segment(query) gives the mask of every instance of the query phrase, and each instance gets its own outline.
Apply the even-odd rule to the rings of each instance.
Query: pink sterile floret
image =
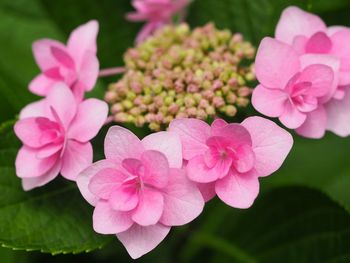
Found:
[[[204,205],[204,201],[196,185],[187,179],[185,172],[182,168],[182,155],[181,141],[176,134],[168,132],[160,132],[149,135],[141,141],[127,129],[117,126],[113,126],[108,131],[105,141],[105,153],[106,159],[95,163],[82,172],[78,177],[77,182],[79,189],[87,201],[95,207],[93,218],[93,226],[95,231],[102,234],[116,234],[118,239],[123,243],[132,258],[137,258],[152,250],[165,238],[171,227],[185,224],[191,221],[201,213]]]
[[[169,130],[179,135],[181,139],[183,148],[183,158],[188,161],[186,167],[188,177],[193,181],[198,183],[204,197],[207,201],[216,193],[220,199],[230,206],[241,208],[247,208],[251,206],[259,192],[259,177],[267,176],[276,171],[281,165],[292,147],[293,141],[292,137],[288,132],[281,128],[271,121],[260,117],[249,117],[240,124],[234,123],[228,124],[224,121],[220,119],[215,120],[210,126],[203,121],[196,119],[176,119],[170,125]]]
[[[24,144],[18,153],[16,160],[16,173],[22,180],[23,189],[27,190],[44,185],[52,180],[60,173],[66,178],[73,181],[80,172],[92,163],[93,152],[89,140],[96,136],[106,119],[108,111],[108,107],[105,102],[95,99],[90,99],[78,104],[71,90],[64,84],[60,83],[51,88],[46,98],[37,102],[30,104],[23,109],[20,114],[20,119],[15,125],[14,129],[17,136]]]
[[[97,49],[96,44],[96,39],[98,31],[98,25],[97,21],[90,21],[74,30],[71,34],[66,45],[54,40],[48,39],[39,40],[33,43],[33,53],[36,61],[41,71],[40,75],[33,79],[29,86],[30,91],[38,95],[46,96],[54,85],[59,82],[64,82],[73,92],[77,100],[81,100],[84,96],[84,92],[92,90],[97,80],[99,69],[99,63],[96,54]]]
[[[275,34],[276,39],[292,46],[295,51],[300,55],[307,54],[320,55],[330,55],[339,60],[340,65],[337,73],[339,77],[335,91],[331,95],[332,99],[324,106],[327,117],[326,125],[327,129],[341,136],[348,136],[350,133],[350,122],[348,121],[350,114],[350,92],[349,88],[350,84],[350,27],[336,26],[327,27],[320,17],[304,11],[297,7],[291,6],[284,10],[278,23]]]
[[[260,83],[253,92],[252,101],[253,106],[260,112],[270,117],[279,117],[279,120],[288,128],[295,129],[300,134],[307,137],[318,138],[322,137],[325,132],[327,124],[327,117],[324,105],[331,98],[337,87],[338,78],[339,60],[331,56],[325,55],[305,55],[299,56],[295,50],[290,46],[277,40],[267,37],[262,40],[257,53],[256,62],[256,76]]]
[[[170,24],[174,15],[178,13],[183,14],[183,10],[188,4],[190,0],[133,0],[132,4],[136,10],[136,12],[128,13],[126,18],[131,21],[145,21],[147,22],[139,33],[135,42],[139,43],[146,39],[150,35],[158,28],[166,24]]]

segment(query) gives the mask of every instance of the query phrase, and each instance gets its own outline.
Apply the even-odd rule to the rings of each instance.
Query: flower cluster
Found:
[[[105,100],[112,105],[111,110],[115,121],[121,123],[130,122],[142,127],[146,122],[151,130],[165,129],[174,118],[181,118],[190,117],[205,120],[209,117],[213,117],[222,114],[229,116],[235,116],[238,107],[245,107],[249,102],[248,98],[252,90],[247,86],[248,82],[255,79],[252,65],[241,63],[253,58],[255,51],[249,42],[245,42],[240,34],[232,34],[227,30],[217,30],[212,23],[191,31],[186,23],[176,27],[172,26],[166,26],[156,32],[154,36],[149,38],[143,43],[127,51],[124,58],[127,70],[123,77],[116,84],[111,84],[105,96]]]
[[[174,120],[170,125],[169,131],[157,132],[145,137],[141,141],[127,129],[117,126],[111,127],[107,134],[104,147],[106,159],[95,163],[80,174],[77,179],[78,186],[85,199],[95,207],[93,215],[93,226],[95,231],[102,234],[115,234],[125,247],[132,258],[137,258],[153,249],[165,238],[171,227],[185,224],[191,221],[201,213],[204,203],[217,195],[224,203],[237,208],[247,208],[251,206],[259,192],[259,178],[270,175],[280,167],[291,149],[293,142],[291,135],[271,121],[260,117],[251,117],[240,123],[227,123],[221,119],[217,119],[210,126],[202,120],[187,118]]]
[[[99,74],[99,64],[96,54],[97,21],[92,21],[75,29],[70,36],[67,45],[48,39],[36,41],[33,46],[33,54],[42,72],[28,85],[31,92],[46,97],[26,106],[14,128],[16,134],[23,144],[17,155],[16,170],[25,191],[41,186],[51,181],[60,173],[63,177],[76,182],[83,197],[94,207],[93,228],[97,233],[116,235],[133,259],[137,258],[154,249],[167,235],[172,227],[187,224],[200,215],[206,202],[216,196],[229,206],[242,209],[250,207],[259,193],[259,179],[270,175],[280,168],[292,147],[293,139],[289,133],[271,121],[261,117],[250,117],[239,123],[227,123],[218,115],[235,116],[237,108],[248,105],[251,91],[247,84],[257,76],[260,83],[253,91],[252,102],[256,109],[267,116],[276,117],[287,127],[306,137],[321,138],[328,129],[342,136],[350,135],[350,123],[347,119],[350,113],[350,63],[350,29],[343,27],[327,27],[320,18],[292,6],[284,11],[276,29],[276,38],[263,38],[257,53],[255,70],[250,62],[256,52],[249,42],[245,42],[240,34],[232,34],[226,30],[218,30],[211,24],[192,30],[185,24],[177,26],[165,26],[144,42],[126,52],[125,59],[126,69],[108,69]],[[117,83],[111,84],[104,98],[110,103],[114,121],[123,123],[130,122],[140,126],[148,124],[150,129],[156,131],[141,140],[129,130],[119,126],[112,126],[106,135],[104,147],[105,159],[92,164],[93,152],[90,140],[95,137],[107,119],[108,103],[95,99],[84,99],[85,93],[94,87],[97,77],[121,71],[126,72]],[[134,6],[139,12],[128,16],[133,19],[149,21],[144,32],[152,31],[161,24],[168,23],[171,16],[187,4],[188,0],[134,0]],[[205,120],[214,119],[210,126]]]
[[[287,128],[296,129],[297,133],[306,137],[317,138],[323,137],[327,129],[341,136],[348,136],[350,132],[350,124],[348,120],[350,113],[350,93],[348,88],[350,84],[350,50],[349,46],[350,40],[350,28],[337,26],[327,28],[324,22],[317,16],[306,12],[296,7],[290,7],[283,11],[276,29],[275,39],[269,38],[263,39],[258,50],[256,60],[256,76],[260,83],[253,92],[252,103],[259,112],[271,117],[277,117]]]
[[[20,119],[16,124],[14,128],[16,134],[23,144],[16,158],[16,173],[22,180],[23,189],[28,190],[41,186],[53,180],[59,173],[67,179],[74,180],[81,171],[92,163],[93,153],[90,141],[98,132],[106,120],[108,112],[108,105],[103,101],[92,99],[83,100],[84,92],[92,89],[97,79],[99,69],[99,65],[96,55],[96,40],[98,25],[96,21],[92,21],[73,30],[66,46],[54,40],[43,39],[33,43],[33,53],[42,73],[30,83],[29,88],[34,94],[47,96],[43,99],[26,106],[20,113]]]

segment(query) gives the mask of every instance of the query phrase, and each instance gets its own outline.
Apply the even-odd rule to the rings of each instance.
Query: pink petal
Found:
[[[224,164],[230,164],[225,162],[223,163],[219,162],[217,169],[214,169],[217,167],[211,168],[207,167],[205,163],[203,155],[199,155],[189,160],[189,161],[186,167],[187,175],[189,179],[195,182],[202,183],[214,182],[215,181],[221,176],[225,176],[226,174],[222,173],[224,169],[226,173],[228,172],[229,166]]]
[[[132,221],[129,213],[127,212],[116,211],[112,209],[107,201],[101,201],[103,200],[97,202],[96,206],[93,213],[93,228],[97,233],[104,234],[116,234],[128,230],[133,225],[133,221]]]
[[[131,228],[124,232],[117,234],[117,238],[120,240],[127,250],[130,256],[134,259],[138,258],[149,252],[159,245],[160,242],[166,237],[170,230],[170,227],[165,226],[161,224],[154,225],[145,227],[146,226],[141,226],[134,224]]]
[[[345,73],[349,76],[350,68],[350,48],[348,44],[350,40],[350,29],[346,28],[338,31],[334,33],[331,37],[332,42],[333,46],[332,47],[331,54],[333,54],[339,58],[341,62],[341,66],[340,67],[341,71],[347,72]],[[345,78],[340,78],[340,82],[339,85],[346,85],[350,84],[350,80],[349,78],[343,79]]]
[[[63,147],[64,146],[63,143],[59,142],[60,143],[52,143],[44,146],[39,149],[38,150],[36,156],[41,159],[49,157],[61,150]]]
[[[112,193],[118,189],[119,188],[120,188],[124,180],[128,178],[128,176],[124,173],[120,171],[115,168],[105,168],[96,172],[96,174],[92,176],[89,183],[88,184],[88,188],[91,193],[100,198],[105,199],[109,199]]]
[[[317,32],[326,32],[327,29],[325,24],[322,19],[315,15],[304,11],[297,7],[293,6],[287,8],[283,11],[280,19],[277,25],[275,33],[275,38],[288,44],[292,44],[294,37],[301,35],[310,36]]]
[[[82,81],[78,80],[72,85],[71,90],[73,92],[75,99],[76,97],[77,102],[80,102],[84,100],[85,92],[87,89],[87,87]]]
[[[36,95],[45,96],[49,93],[50,89],[54,86],[57,81],[49,78],[43,74],[40,74],[31,81],[29,85],[29,90]]]
[[[62,158],[62,166],[61,173],[64,178],[71,180],[75,180],[79,173],[92,164],[93,156],[93,152],[91,143],[82,143],[72,140],[67,140],[66,145]]]
[[[116,164],[111,161],[107,160],[102,160],[93,164],[80,173],[77,177],[76,182],[79,189],[82,195],[91,205],[95,206],[95,205],[99,199],[99,197],[90,192],[89,188],[89,184],[92,178],[100,171],[104,169],[111,168],[117,169]]]
[[[167,158],[170,167],[175,168],[182,168],[182,146],[180,138],[176,133],[172,132],[159,132],[155,133],[152,133],[141,140],[145,150],[155,150],[160,152],[164,154]]]
[[[145,24],[137,35],[135,43],[140,43],[142,42],[146,39],[159,27],[159,23],[157,22],[149,22]]]
[[[121,211],[129,211],[133,209],[137,206],[139,201],[137,189],[133,187],[123,187],[123,186],[113,191],[113,192],[110,197],[109,202],[111,206],[114,210]]]
[[[86,142],[90,140],[95,137],[105,122],[107,118],[108,112],[108,105],[104,102],[100,100],[94,99],[88,99],[79,104],[78,108],[77,113],[69,128],[67,135],[68,138],[71,138],[81,142]]]
[[[58,65],[57,61],[54,57],[51,51],[51,48],[54,47],[65,50],[65,46],[61,43],[57,41],[48,39],[43,39],[41,40],[35,41],[32,46],[33,53],[35,58],[36,62],[42,71],[49,69]]]
[[[213,134],[217,134],[219,130],[220,130],[224,127],[228,125],[228,124],[225,120],[221,119],[215,119],[211,125],[211,133]]]
[[[290,151],[293,144],[293,138],[290,133],[280,127],[270,120],[259,117],[249,117],[242,122],[242,125],[248,130],[251,135],[253,145],[252,146],[255,156],[255,162],[254,166],[259,176],[267,176],[278,170],[284,161]]]
[[[132,213],[132,220],[138,224],[143,226],[147,226],[156,224],[159,220],[163,212],[164,206],[164,198],[162,194],[158,191],[146,188],[143,188],[139,195],[139,202],[137,207]]]
[[[323,103],[329,100],[333,95],[338,85],[339,75],[339,71],[340,63],[339,59],[333,56],[321,54],[305,54],[307,55],[303,55],[300,57],[301,65],[302,69],[304,70],[311,65],[312,65],[316,64],[321,65],[319,64],[330,67],[333,71],[333,81],[328,93],[319,100]],[[321,78],[320,77],[316,79],[323,79]]]
[[[308,53],[316,53],[323,54],[327,53],[331,50],[332,46],[332,42],[325,32],[318,32],[314,34],[310,37],[310,38],[306,44],[305,48],[305,52]]]
[[[67,129],[72,121],[76,114],[77,108],[77,104],[75,99],[70,89],[66,85],[62,83],[57,83],[51,90],[46,99],[47,101],[48,108],[52,108],[57,113],[59,120],[66,129]]]
[[[329,36],[331,36],[338,32],[339,31],[346,29],[348,29],[347,27],[343,26],[335,25],[337,26],[330,26],[327,28],[327,32]]]
[[[233,164],[236,170],[240,173],[244,173],[249,171],[254,167],[255,159],[255,155],[253,151],[251,146],[247,145],[242,145],[236,149],[236,156],[237,160],[235,160],[234,159]]]
[[[301,73],[299,80],[301,82],[310,82],[312,83],[312,87],[310,88],[306,94],[316,97],[326,96],[325,95],[332,91],[332,87],[334,79],[334,74],[332,69],[328,66],[319,64],[314,64],[316,65],[311,65],[306,67]]]
[[[298,56],[296,52],[292,48],[292,47],[277,40],[267,37],[265,37],[261,42],[259,47],[257,53],[255,64],[256,75],[258,80],[263,86],[267,88],[284,89],[289,80],[296,74],[299,70],[300,65]]]
[[[216,196],[215,187],[215,182],[211,183],[197,183],[197,186],[202,195],[203,198],[206,203]]]
[[[284,91],[277,89],[268,89],[261,85],[258,85],[254,90],[252,96],[252,103],[255,109],[261,113],[267,116],[272,117],[279,117],[284,111],[285,104],[287,99],[288,99],[288,95]]]
[[[175,133],[179,135],[182,143],[183,157],[185,160],[189,160],[197,155],[202,154],[207,148],[206,143],[205,145],[207,139],[210,135],[211,130],[209,125],[203,121],[196,119],[187,118],[185,119],[176,119],[171,122],[169,127],[169,131]]]
[[[29,104],[22,109],[20,113],[19,119],[21,119],[33,117],[47,117],[51,115],[48,113],[46,105],[46,100],[44,99],[37,101]]]
[[[295,130],[298,134],[308,138],[316,138],[314,139],[322,138],[325,134],[327,123],[327,117],[326,112],[323,106],[321,104],[317,109],[307,114],[307,116],[306,120],[300,127]]]
[[[279,119],[286,127],[291,129],[295,129],[299,127],[305,122],[306,118],[306,114],[299,111],[296,106],[295,106],[290,102],[289,102],[285,104],[285,110],[281,116],[280,115]]]
[[[171,169],[170,174],[168,186],[164,190],[164,211],[159,221],[165,225],[172,226],[176,226],[183,225],[188,223],[197,217],[202,212],[204,205],[204,201],[202,196],[195,184],[191,182],[187,179],[185,171],[181,169]]]
[[[151,185],[157,188],[162,188],[166,186],[168,182],[169,174],[169,164],[165,155],[160,152],[151,150],[148,150],[143,153],[141,157],[141,161],[144,166],[145,170],[145,172],[143,176],[142,177],[143,182],[149,185]]]
[[[126,14],[126,19],[130,21],[135,22],[143,21],[147,20],[148,17],[147,14],[138,13],[134,12],[131,12]]]
[[[32,118],[27,118],[17,121],[14,127],[14,132],[15,130],[16,135],[25,145],[30,147],[37,148],[42,146],[46,143],[42,140],[42,136],[45,131],[45,130],[49,128],[49,126],[52,126],[52,128],[59,128],[59,126],[55,123],[51,122],[49,119],[41,117],[30,117]]]
[[[25,191],[28,191],[33,189],[34,188],[42,186],[48,183],[56,178],[59,173],[60,168],[60,166],[61,168],[59,160],[51,169],[44,174],[38,177],[24,178],[22,178],[22,186]]]
[[[76,61],[77,65],[81,65],[80,64],[86,52],[90,51],[96,54],[97,48],[96,40],[99,28],[98,22],[95,20],[91,20],[85,24],[81,25],[74,30],[70,35],[67,45],[69,51],[74,57],[75,62]]]
[[[215,187],[216,192],[219,198],[228,205],[237,208],[243,208],[241,209],[249,208],[253,203],[259,192],[259,183],[258,179],[254,173],[249,172],[245,174],[239,174],[231,173],[224,178],[216,182]]]
[[[107,159],[111,159],[121,164],[122,161],[127,158],[132,158],[139,159],[141,155],[144,150],[141,142],[138,137],[131,132],[129,130],[119,126],[112,126],[108,131],[105,140],[104,147],[105,155]]]
[[[300,55],[305,54],[305,48],[306,44],[308,41],[308,37],[301,35],[297,35],[293,40],[293,41],[292,45],[295,51]]]
[[[53,46],[50,47],[52,55],[56,60],[59,63],[63,66],[70,69],[75,70],[75,64],[73,60],[69,54],[65,49]]]
[[[99,62],[97,58],[95,53],[91,52],[86,52],[82,59],[81,66],[80,64],[79,71],[79,81],[85,84],[85,91],[91,91],[94,87],[97,81],[99,72]]]
[[[345,97],[341,100],[332,99],[329,103],[326,104],[327,118],[327,130],[331,131],[339,136],[344,137],[350,135],[350,123],[349,119],[350,113],[350,91],[348,87],[345,92]]]
[[[36,156],[37,150],[24,146],[19,150],[17,155],[15,163],[17,176],[23,178],[29,178],[38,177],[43,175],[53,168],[57,161],[59,157],[57,154],[44,159],[40,159]]]
[[[220,144],[225,147],[231,147],[235,148],[245,144],[250,145],[251,145],[251,138],[249,132],[242,125],[235,123],[231,123],[226,126],[219,130],[219,129],[214,133],[212,134],[217,138],[223,138],[221,139],[216,139],[212,142],[216,141],[217,145],[215,146],[221,148]],[[209,146],[210,141],[212,137],[207,140],[207,145]]]

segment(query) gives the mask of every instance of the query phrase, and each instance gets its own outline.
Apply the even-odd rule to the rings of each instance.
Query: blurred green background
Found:
[[[91,208],[80,197],[74,185],[58,180],[41,189],[24,193],[14,172],[14,158],[19,145],[12,132],[11,124],[22,107],[37,98],[27,91],[28,82],[39,72],[31,53],[31,43],[38,38],[55,38],[64,42],[73,28],[91,19],[97,19],[100,23],[98,43],[101,68],[121,66],[123,52],[131,46],[141,24],[127,22],[124,17],[125,13],[132,10],[129,0],[0,0],[0,124],[0,194],[0,242],[3,246],[18,249],[0,248],[0,263],[17,262],[131,262],[130,258],[116,238],[99,236],[91,230]],[[339,138],[330,133],[323,140],[308,140],[295,137],[295,146],[281,170],[272,176],[261,180],[261,194],[252,208],[245,210],[231,209],[217,200],[210,201],[201,216],[191,224],[173,229],[164,242],[156,249],[137,261],[142,262],[264,262],[333,263],[350,262],[350,139]],[[228,28],[235,32],[240,32],[257,46],[263,36],[273,35],[275,26],[282,10],[289,5],[296,5],[318,14],[330,25],[350,25],[350,0],[344,0],[196,0],[190,5],[188,20],[191,26],[198,26],[213,20],[219,28]],[[100,81],[90,96],[102,97],[107,84],[116,78],[107,78]],[[107,129],[95,141],[96,149],[100,145]]]

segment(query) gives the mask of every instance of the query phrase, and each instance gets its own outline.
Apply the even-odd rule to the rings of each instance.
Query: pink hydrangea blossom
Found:
[[[252,104],[259,112],[270,117],[278,117],[281,122],[287,127],[291,129],[296,129],[296,132],[306,137],[319,138],[324,135],[327,125],[327,114],[324,105],[332,96],[336,90],[338,81],[339,59],[329,55],[316,55],[310,54],[300,55],[289,45],[274,39],[266,37],[262,40],[257,52],[256,61],[256,74],[257,78],[260,83],[254,90],[252,98]]]
[[[42,39],[33,43],[33,51],[34,57],[42,73],[35,77],[29,85],[30,91],[41,96],[46,96],[54,85],[59,82],[64,82],[73,92],[76,98],[80,100],[84,97],[84,93],[91,90],[96,83],[99,71],[99,63],[96,54],[96,39],[98,31],[98,25],[97,21],[91,21],[76,28],[71,34],[66,45],[55,40],[47,39]]]
[[[127,129],[118,126],[114,126],[109,129],[105,139],[105,153],[106,159],[97,162],[83,171],[77,178],[77,184],[82,194],[89,203],[95,207],[93,215],[93,227],[96,232],[103,234],[115,234],[125,247],[132,258],[137,258],[152,250],[165,238],[171,227],[185,224],[191,221],[201,213],[204,205],[204,201],[196,185],[187,179],[185,172],[182,168],[182,154],[181,141],[175,133],[163,132],[154,133],[146,137],[141,141]]]
[[[132,4],[137,11],[127,14],[127,19],[131,21],[146,21],[146,23],[142,29],[139,33],[135,42],[139,43],[146,39],[150,35],[158,28],[166,24],[170,24],[174,15],[178,13],[183,13],[183,9],[189,4],[189,0],[133,0]]]
[[[92,163],[93,154],[91,145],[89,141],[96,135],[106,120],[108,111],[108,107],[105,102],[95,99],[89,99],[79,104],[70,89],[64,83],[59,83],[51,88],[46,98],[37,102],[30,104],[23,109],[20,114],[20,119],[15,125],[14,129],[17,136],[24,144],[18,153],[15,164],[17,176],[21,178],[23,187],[26,190],[41,186],[51,181],[60,173],[64,177],[73,181],[80,172]]]
[[[189,179],[199,184],[200,189],[205,199],[209,201],[216,193],[220,199],[230,206],[238,208],[247,208],[251,206],[258,194],[259,190],[259,177],[264,177],[269,175],[276,171],[282,164],[291,149],[293,142],[292,136],[285,130],[281,128],[271,121],[260,117],[249,117],[240,124],[236,123],[227,124],[224,120],[220,119],[215,120],[210,126],[203,121],[196,119],[176,119],[170,125],[169,131],[173,132],[179,135],[181,139],[183,148],[183,157],[187,162],[186,168]]]
[[[341,136],[346,136],[350,134],[350,124],[349,120],[350,112],[350,47],[350,28],[342,26],[335,26],[327,27],[320,17],[302,10],[297,7],[291,6],[284,10],[278,23],[275,34],[276,39],[291,45],[298,54],[331,55],[340,60],[338,87],[332,95],[332,99],[325,106],[325,110],[327,117],[327,129]]]

